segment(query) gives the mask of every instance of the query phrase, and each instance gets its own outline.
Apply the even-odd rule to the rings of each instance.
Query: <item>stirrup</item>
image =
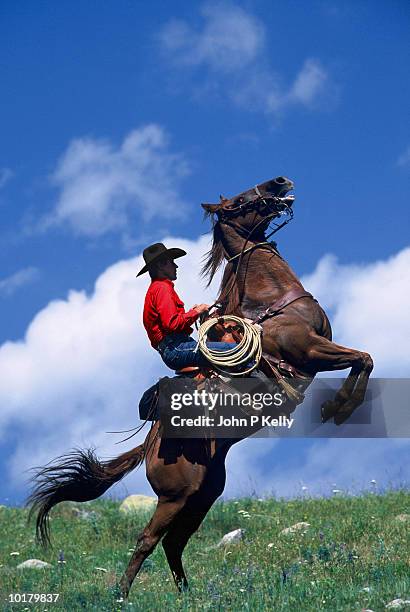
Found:
[[[181,375],[185,374],[190,373],[190,374],[196,372],[197,374],[200,370],[200,367],[198,366],[186,366],[175,371],[176,376],[177,375]]]

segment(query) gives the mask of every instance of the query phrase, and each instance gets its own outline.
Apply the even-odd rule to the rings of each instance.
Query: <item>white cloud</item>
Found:
[[[334,483],[343,490],[355,493],[370,487],[370,479],[376,479],[382,486],[408,484],[407,475],[408,456],[410,444],[408,439],[346,439],[313,440],[304,457],[300,455],[297,440],[268,440],[254,439],[243,441],[231,450],[228,462],[228,480],[230,494],[241,495],[254,491],[258,494],[275,492],[279,496],[301,495],[301,483],[307,486],[310,494],[330,494]],[[304,285],[318,300],[329,316],[337,343],[369,352],[376,363],[372,377],[408,377],[410,370],[410,354],[409,350],[410,322],[408,305],[410,300],[410,247],[385,260],[359,265],[345,265],[338,263],[336,257],[329,255],[323,257],[312,274],[301,279]],[[296,467],[286,466],[286,457],[294,456],[299,452],[299,461]],[[250,474],[249,482],[244,479],[244,474]],[[277,455],[273,458],[271,454],[273,446]],[[347,370],[340,374],[347,376]],[[265,467],[271,464],[270,470]]]
[[[24,339],[18,342],[7,342],[0,346],[0,437],[6,439],[8,431],[18,432],[16,447],[9,461],[10,476],[17,484],[27,477],[23,470],[42,463],[74,446],[96,444],[105,456],[118,454],[132,444],[114,446],[115,438],[103,432],[132,428],[137,422],[137,404],[142,392],[167,370],[156,353],[150,347],[141,322],[141,315],[148,278],[135,279],[135,273],[142,265],[142,257],[137,257],[111,265],[97,280],[92,294],[72,290],[66,300],[52,301],[33,318]],[[365,265],[345,266],[328,256],[322,259],[313,274],[304,279],[307,287],[332,314],[331,318],[337,340],[373,353],[378,375],[408,375],[409,362],[408,351],[409,326],[408,317],[410,249],[406,249],[387,260]],[[259,493],[275,490],[280,495],[295,493],[300,478],[325,489],[331,479],[344,486],[358,478],[382,480],[387,475],[396,483],[400,467],[404,462],[401,451],[408,442],[396,440],[314,440],[302,464],[296,470],[284,464],[279,474],[273,465],[269,473],[269,456],[276,444],[286,454],[296,441],[258,440],[244,441],[234,447],[228,457],[228,494],[247,493],[254,487]],[[215,289],[203,290],[197,276],[202,255],[208,247],[208,238],[200,238],[197,242],[170,237],[166,243],[183,247],[190,255],[179,260],[180,272],[177,289],[187,306],[215,298]],[[127,478],[126,486],[135,491],[150,491],[143,468]],[[134,439],[136,444],[145,435],[145,431]],[[120,484],[118,493],[125,491]]]
[[[135,218],[146,221],[158,216],[164,219],[181,218],[185,212],[185,205],[178,192],[180,180],[188,173],[188,164],[181,155],[173,153],[169,150],[167,135],[159,125],[150,124],[130,132],[118,148],[107,140],[97,140],[90,138],[80,138],[71,142],[59,161],[51,181],[61,191],[58,200],[53,210],[40,224],[43,229],[64,224],[68,225],[75,233],[87,236],[96,237],[112,231],[120,231],[125,237],[129,235],[129,227]]]
[[[408,473],[408,456],[410,445],[409,439],[345,439],[314,439],[305,451],[300,451],[300,440],[281,440],[255,439],[246,440],[234,446],[230,452],[228,463],[228,481],[230,495],[241,496],[251,493],[291,497],[303,495],[302,485],[307,486],[307,495],[331,495],[332,489],[337,488],[349,494],[356,494],[366,489],[375,490],[392,487],[409,486]],[[370,480],[376,480],[377,486],[372,486]],[[290,457],[294,458],[289,462]]]
[[[194,91],[218,91],[223,98],[229,97],[238,105],[251,110],[257,110],[271,114],[296,105],[310,107],[330,91],[330,81],[329,76],[319,60],[312,58],[307,58],[293,80],[288,84],[278,75],[276,66],[272,67],[266,42],[267,36],[265,25],[255,16],[239,7],[229,4],[205,3],[201,10],[203,25],[200,30],[181,20],[172,20],[163,27],[159,39],[167,60],[179,68],[183,67],[201,70],[200,83],[195,82]]]
[[[410,336],[410,319],[408,315],[408,305],[410,298],[410,247],[385,260],[363,265],[341,265],[334,256],[324,256],[313,273],[303,279],[305,287],[317,297],[323,307],[332,311],[331,321],[334,332],[335,341],[341,344],[369,352],[373,356],[375,363],[374,375],[396,377],[409,375],[410,367],[410,356],[408,343]]]
[[[0,296],[10,296],[22,287],[37,280],[39,276],[39,270],[34,267],[27,267],[22,269],[3,279],[0,279]]]
[[[327,75],[324,69],[319,62],[312,59],[307,59],[302,68],[296,77],[294,82],[292,85],[288,95],[289,99],[302,104],[309,105],[321,94],[325,86],[327,78]]]
[[[408,146],[406,150],[400,155],[397,161],[397,164],[401,167],[410,167],[410,146]]]
[[[13,176],[14,174],[10,168],[4,167],[5,168],[0,168],[0,189],[2,189],[6,184]]]
[[[254,17],[239,7],[227,7],[205,4],[200,12],[204,18],[204,26],[201,32],[195,32],[185,21],[173,19],[162,30],[160,39],[165,49],[174,54],[174,60],[181,64],[196,66],[205,65],[214,71],[223,73],[240,70],[254,62],[263,49],[265,41],[265,33],[263,25]]]
[[[168,370],[162,363],[160,357],[150,346],[142,325],[143,301],[150,277],[135,278],[136,273],[143,265],[142,256],[119,262],[108,268],[97,280],[91,296],[79,291],[71,291],[65,300],[52,301],[34,317],[23,340],[19,342],[6,342],[0,348],[0,438],[4,438],[9,427],[19,431],[19,442],[11,460],[12,477],[21,480],[23,470],[49,459],[75,445],[96,444],[104,447],[104,452],[119,454],[122,448],[113,446],[118,437],[106,436],[103,432],[133,427],[137,421],[137,405],[143,391]],[[211,290],[202,290],[197,274],[202,256],[209,246],[207,237],[194,242],[177,238],[164,241],[185,249],[190,256],[179,260],[181,280],[176,285],[187,306],[204,301],[206,295],[212,300]]]

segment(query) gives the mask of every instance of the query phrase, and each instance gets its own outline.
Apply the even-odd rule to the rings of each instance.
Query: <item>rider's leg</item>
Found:
[[[168,345],[161,353],[163,360],[168,367],[175,370],[190,366],[205,366],[210,364],[199,349],[195,351],[197,345],[196,340],[192,339],[189,341],[176,344]],[[206,344],[210,349],[220,351],[225,351],[235,347],[237,343],[217,342],[210,342]]]

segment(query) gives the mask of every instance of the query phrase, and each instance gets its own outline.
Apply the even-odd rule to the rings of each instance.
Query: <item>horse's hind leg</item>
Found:
[[[185,591],[188,587],[188,583],[182,563],[182,553],[191,536],[196,532],[203,520],[209,508],[198,510],[188,510],[184,508],[179,514],[171,525],[167,533],[163,539],[162,544],[176,585],[179,591]]]
[[[333,371],[342,369],[351,368],[349,375],[333,400],[329,400],[321,406],[322,422],[326,421],[334,416],[336,424],[342,424],[359,405],[363,402],[370,374],[373,368],[373,362],[371,356],[367,353],[341,346],[319,336],[315,336],[312,341],[307,352],[307,361],[309,368],[317,371]]]
[[[370,357],[370,362],[360,373],[357,380],[357,383],[351,396],[337,411],[334,417],[334,421],[336,425],[341,425],[364,400],[370,374],[373,368],[373,362]]]
[[[120,582],[120,589],[124,598],[128,597],[131,586],[144,561],[153,551],[158,542],[181,509],[186,501],[182,498],[177,501],[162,501],[160,500],[152,518],[138,537],[137,544],[126,570]]]
[[[197,530],[211,507],[217,498],[222,494],[225,484],[226,475],[225,466],[225,458],[227,449],[225,447],[215,459],[201,488],[189,500],[173,521],[167,533],[163,539],[162,543],[174,580],[179,591],[185,590],[188,586],[187,580],[182,563],[182,554],[190,538]]]
[[[354,371],[353,367],[348,376],[343,383],[341,387],[337,392],[333,400],[328,400],[321,405],[321,417],[323,423],[336,414],[338,410],[350,400],[359,377],[359,372]]]

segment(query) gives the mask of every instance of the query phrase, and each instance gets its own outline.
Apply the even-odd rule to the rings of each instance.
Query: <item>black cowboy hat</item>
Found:
[[[171,259],[175,259],[183,256],[187,254],[185,251],[179,248],[173,248],[167,249],[163,243],[156,243],[151,245],[144,249],[143,253],[143,257],[146,265],[138,272],[137,277],[147,272],[150,265],[165,255]]]

